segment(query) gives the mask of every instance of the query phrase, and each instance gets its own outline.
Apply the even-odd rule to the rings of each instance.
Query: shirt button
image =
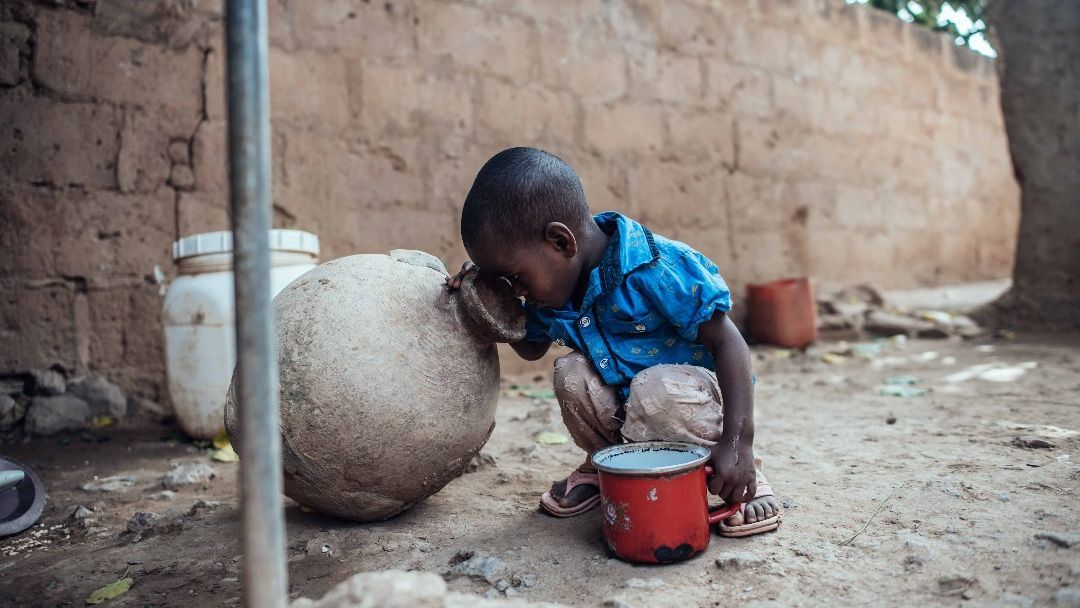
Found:
[[[608,367],[609,363],[609,359],[607,358],[602,358],[598,363],[598,364],[602,369],[606,369]]]
[[[591,322],[589,317],[582,317],[579,321],[579,325],[580,327],[585,328],[589,326]]]
[[[639,324],[635,325],[635,330],[638,332],[642,332],[646,331],[646,326],[642,324]]]
[[[554,341],[560,346],[563,347],[567,346],[566,345],[565,341],[561,338],[559,338]]]

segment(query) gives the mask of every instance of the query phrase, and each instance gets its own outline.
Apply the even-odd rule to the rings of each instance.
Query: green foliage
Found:
[[[987,0],[847,0],[863,3],[895,14],[903,20],[919,24],[932,30],[946,32],[960,43],[972,46],[973,38],[979,40],[984,47],[989,47],[986,35],[988,30],[985,14]],[[956,20],[956,13],[963,13],[970,21],[963,19]]]

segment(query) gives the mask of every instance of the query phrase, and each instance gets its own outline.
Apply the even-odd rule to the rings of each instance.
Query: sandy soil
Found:
[[[1016,437],[1056,434],[1035,424],[1080,430],[1080,339],[1022,337],[1004,341],[888,343],[870,359],[851,357],[835,365],[822,362],[819,351],[791,356],[766,348],[756,349],[758,445],[772,483],[787,507],[779,532],[737,541],[714,536],[707,554],[678,565],[642,568],[611,559],[601,541],[598,509],[573,520],[556,520],[537,513],[538,495],[580,461],[573,445],[539,445],[533,440],[538,431],[562,429],[554,400],[525,398],[507,382],[494,435],[484,451],[495,461],[453,482],[440,493],[390,522],[364,526],[307,513],[286,499],[291,597],[317,597],[355,572],[395,568],[444,573],[455,554],[466,548],[503,559],[517,576],[533,584],[510,589],[525,598],[579,606],[744,605],[1043,605],[1068,600],[1069,588],[1080,587],[1080,545],[1069,549],[1035,536],[1041,532],[1080,533],[1080,437],[1043,437],[1056,447],[1031,450],[1013,443]],[[15,538],[0,540],[0,606],[81,606],[91,591],[113,581],[129,569],[135,586],[110,606],[217,606],[240,604],[237,464],[211,463],[205,450],[171,437],[163,428],[101,432],[106,441],[94,444],[77,435],[3,444],[2,451],[35,467],[47,483],[50,498],[41,525]],[[205,462],[218,471],[216,480],[179,490],[170,500],[161,497],[160,477],[176,462]],[[974,365],[1038,363],[1012,383],[976,378],[951,382],[944,378]],[[183,512],[168,526],[138,539],[125,528],[136,511],[169,512]],[[878,386],[887,376],[916,375],[927,395],[908,398],[881,396]],[[85,492],[77,487],[95,477],[135,476],[134,485],[114,492]],[[495,593],[488,584],[457,576],[449,581],[453,590]],[[79,504],[95,510],[88,532],[69,517]],[[186,514],[198,500],[219,501],[220,505]],[[736,564],[716,565],[716,556],[733,552]],[[857,537],[847,543],[884,502],[885,506]]]

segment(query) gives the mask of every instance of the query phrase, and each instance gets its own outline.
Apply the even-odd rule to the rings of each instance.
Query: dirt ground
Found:
[[[825,352],[846,350],[833,341],[804,354],[757,348],[757,444],[772,483],[786,507],[779,532],[748,539],[714,538],[706,554],[677,565],[643,567],[612,560],[602,542],[598,509],[572,520],[557,520],[536,512],[539,494],[579,462],[581,453],[571,444],[540,445],[533,439],[541,430],[563,431],[553,399],[525,397],[506,381],[495,432],[483,452],[494,459],[393,521],[362,525],[310,514],[286,499],[290,597],[317,597],[355,572],[390,569],[448,572],[450,559],[465,549],[501,558],[523,584],[509,589],[511,595],[578,606],[682,606],[917,605],[1033,606],[1079,601],[1072,588],[1080,587],[1080,545],[1069,548],[1035,535],[1046,532],[1080,534],[1080,438],[1061,429],[1080,429],[1080,338],[1022,336],[1008,340],[885,342],[855,349],[864,355],[821,358]],[[227,606],[240,604],[237,465],[211,462],[206,450],[177,438],[169,426],[146,429],[110,429],[97,434],[8,442],[1,451],[34,467],[48,486],[48,504],[40,525],[19,536],[0,540],[0,606],[82,606],[89,593],[129,572],[135,586],[108,606]],[[162,496],[161,477],[176,462],[201,462],[213,466],[219,476],[207,483],[181,488],[170,499]],[[912,375],[926,394],[904,398],[879,394],[884,379]],[[139,537],[125,530],[137,511],[154,511],[170,523]],[[96,477],[131,476],[135,483],[111,492],[79,490]],[[498,595],[489,584],[458,576],[450,578],[450,589]],[[95,511],[86,531],[71,516],[80,504]],[[1019,437],[1048,442],[1052,448],[1029,448],[1013,443]],[[985,377],[947,377],[969,369]],[[192,510],[199,499],[221,503]],[[1004,373],[1000,367],[1035,362]]]

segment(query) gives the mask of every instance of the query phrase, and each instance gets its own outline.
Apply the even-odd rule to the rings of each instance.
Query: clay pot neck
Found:
[[[506,281],[472,272],[463,278],[460,290],[456,291],[455,298],[464,313],[461,317],[472,333],[481,339],[491,342],[517,342],[525,338],[525,314],[520,302],[514,295],[511,287]]]

